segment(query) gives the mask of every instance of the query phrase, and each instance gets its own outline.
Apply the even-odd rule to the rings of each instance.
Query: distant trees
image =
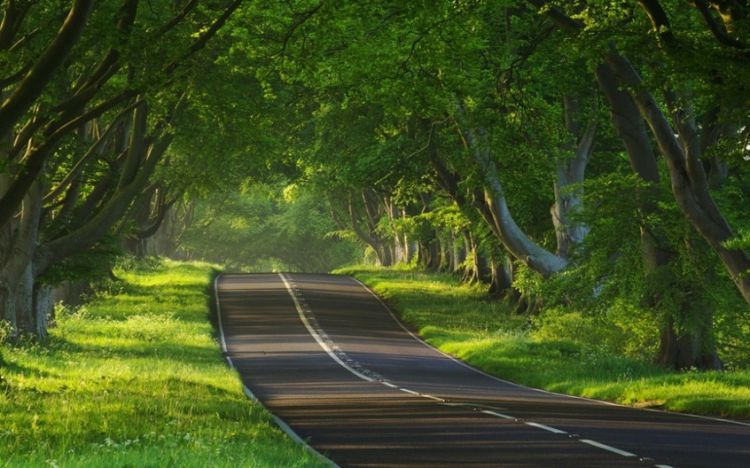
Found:
[[[295,185],[286,186],[255,183],[236,191],[210,196],[205,199],[194,201],[189,220],[176,219],[169,222],[179,225],[179,233],[174,237],[176,250],[173,255],[185,258],[199,258],[227,265],[231,268],[292,270],[311,272],[326,272],[336,267],[356,261],[358,251],[356,244],[340,237],[343,233],[336,234],[338,228],[329,214],[326,199]]]

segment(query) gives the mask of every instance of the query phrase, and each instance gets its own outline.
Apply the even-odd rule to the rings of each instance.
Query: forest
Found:
[[[43,344],[55,319],[55,302],[108,277],[121,259],[154,255],[203,260],[258,270],[324,271],[359,262],[447,273],[485,289],[488,300],[506,302],[518,315],[559,317],[561,327],[577,325],[563,317],[583,317],[619,335],[665,369],[746,368],[750,361],[750,7],[745,0],[590,0],[579,2],[532,0],[341,1],[181,0],[167,2],[3,0],[0,30],[0,304],[3,340],[14,342],[30,336]]]

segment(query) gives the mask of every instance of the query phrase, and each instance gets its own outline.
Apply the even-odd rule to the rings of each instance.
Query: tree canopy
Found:
[[[615,2],[595,0],[574,3],[539,0],[398,2],[190,0],[155,3],[126,0],[115,2],[5,0],[0,28],[0,153],[0,300],[4,317],[17,330],[45,336],[53,284],[82,276],[95,263],[106,265],[122,250],[201,257],[233,264],[320,271],[367,256],[385,266],[406,262],[427,269],[457,272],[465,281],[485,282],[493,297],[512,302],[520,313],[534,314],[541,309],[580,308],[599,318],[633,316],[624,333],[649,325],[657,361],[669,368],[718,368],[731,357],[728,348],[748,338],[750,291],[750,8],[744,0]]]

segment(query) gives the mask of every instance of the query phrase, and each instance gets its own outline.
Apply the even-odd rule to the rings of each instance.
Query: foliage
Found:
[[[329,234],[337,228],[328,214],[326,203],[305,188],[294,185],[253,185],[242,191],[213,197],[197,203],[197,212],[193,224],[187,227],[179,242],[181,250],[187,254],[249,270],[265,269],[311,271],[326,271],[355,260],[357,253],[356,243]]]

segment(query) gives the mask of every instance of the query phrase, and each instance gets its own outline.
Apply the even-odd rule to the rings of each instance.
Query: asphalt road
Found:
[[[229,274],[216,280],[222,343],[230,361],[239,372],[247,389],[300,437],[340,466],[502,466],[595,467],[603,466],[750,467],[750,425],[654,411],[640,410],[535,390],[490,377],[431,348],[407,332],[378,298],[352,277],[308,274]]]

